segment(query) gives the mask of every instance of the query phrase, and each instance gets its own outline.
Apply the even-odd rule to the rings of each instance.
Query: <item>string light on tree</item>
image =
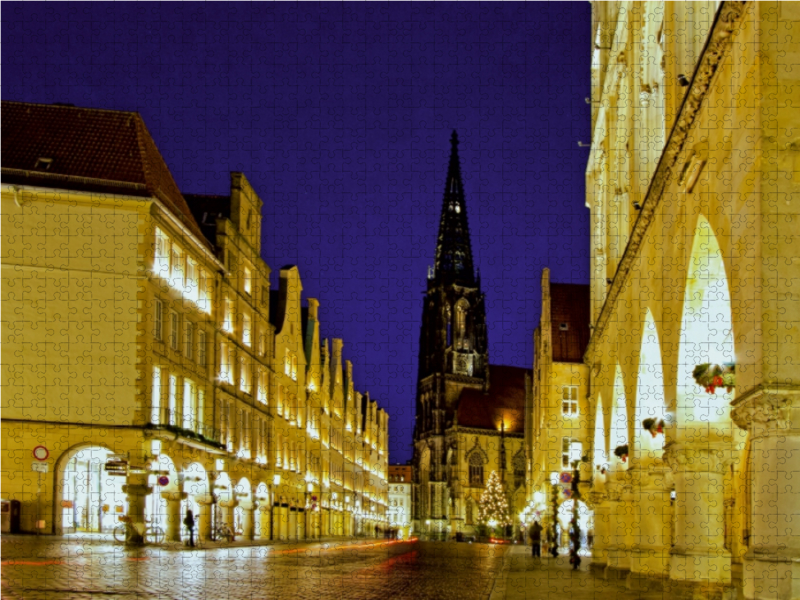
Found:
[[[492,471],[490,475],[484,491],[481,496],[478,502],[479,513],[478,518],[480,523],[484,523],[493,528],[499,526],[503,527],[511,524],[511,520],[508,503],[503,484],[496,471]]]

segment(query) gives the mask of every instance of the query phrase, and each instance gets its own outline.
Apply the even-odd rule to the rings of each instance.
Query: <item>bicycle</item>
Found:
[[[231,529],[228,524],[222,523],[224,524],[216,525],[212,531],[212,540],[220,540],[226,538],[229,543],[235,540],[234,533]]]
[[[128,543],[137,533],[131,524],[130,517],[120,517],[121,523],[114,528],[113,535],[115,541]],[[162,544],[165,538],[165,533],[163,529],[156,525],[146,526],[143,537],[145,544]]]

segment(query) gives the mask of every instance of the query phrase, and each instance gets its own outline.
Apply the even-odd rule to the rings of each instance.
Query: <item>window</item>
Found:
[[[184,349],[184,353],[187,359],[192,360],[194,357],[193,347],[194,341],[194,324],[187,320],[185,323],[184,332],[185,330]]]
[[[223,330],[229,333],[233,333],[233,303],[229,298],[225,298],[223,304]]]
[[[259,373],[258,401],[266,405],[268,402],[267,392],[268,380],[268,374],[266,370],[261,370]]]
[[[251,347],[252,343],[252,322],[250,314],[246,313],[242,313],[242,341],[245,346]]]
[[[285,348],[284,365],[284,374],[290,377],[291,373],[291,354],[288,348]]]
[[[166,420],[168,424],[173,426],[177,424],[176,414],[177,406],[177,377],[174,375],[170,375],[169,382],[168,414]]]
[[[161,367],[155,366],[153,370],[152,390],[151,399],[151,422],[154,424],[160,424],[161,420],[160,416],[162,391],[161,386]]]
[[[198,266],[196,261],[192,257],[187,257],[187,266],[186,279],[184,291],[184,297],[196,304],[198,303],[199,293],[199,287]]]
[[[170,346],[172,350],[177,351],[179,350],[179,316],[177,312],[171,310],[170,315]]]
[[[177,290],[184,291],[184,285],[185,281],[184,276],[184,258],[181,249],[175,245],[173,245],[171,255],[172,260],[171,269],[171,281],[170,285]]]
[[[239,386],[241,390],[247,394],[251,394],[252,390],[251,371],[251,366],[249,356],[242,356],[239,360],[240,376]]]
[[[257,338],[258,340],[258,355],[264,357],[266,353],[266,332],[264,326],[258,328]]]
[[[170,248],[170,242],[169,238],[160,228],[156,228],[155,233],[155,247],[153,271],[157,275],[167,280],[169,274]]]
[[[514,489],[521,487],[525,481],[525,461],[523,452],[520,450],[515,455],[512,461],[514,477]]]
[[[279,416],[283,416],[284,392],[284,386],[280,385],[279,384],[277,392],[277,411]]]
[[[261,299],[260,297],[262,307],[266,307],[268,303],[269,299],[269,294],[268,289],[266,286],[262,286],[261,289]]]
[[[297,381],[297,355],[296,353],[292,353],[292,359],[291,378],[295,381]]]
[[[198,307],[207,314],[211,314],[211,295],[212,281],[206,270],[201,268],[199,271],[199,276]]]
[[[185,429],[192,430],[194,429],[196,408],[195,404],[196,400],[195,383],[188,379],[184,379],[183,392],[182,427]]]
[[[476,451],[471,454],[468,461],[469,467],[469,485],[472,487],[483,487],[484,483],[483,462],[484,462],[482,456]]]
[[[198,333],[198,353],[197,360],[198,364],[204,368],[206,367],[207,362],[206,339],[206,335],[204,331],[200,330]]]
[[[224,341],[221,345],[220,358],[220,371],[219,380],[225,383],[233,384],[233,347],[228,343]]]
[[[205,408],[205,393],[204,389],[198,389],[197,393],[196,416],[196,430],[198,433],[205,434],[205,428],[204,424],[205,416],[204,412]]]
[[[578,439],[567,437],[562,437],[562,468],[567,469],[571,468],[570,451],[570,447],[573,442],[577,442],[580,444]],[[582,456],[582,444],[579,452]]]
[[[578,412],[578,386],[570,386],[566,385],[562,387],[562,413],[564,416],[571,417],[577,416]]]
[[[248,266],[243,266],[243,289],[246,294],[252,295],[252,269]]]
[[[561,323],[560,322],[559,329],[561,331],[568,331],[569,329],[569,324],[565,322]]]
[[[156,299],[154,305],[154,335],[155,339],[159,341],[163,341],[163,337],[164,333],[163,328],[163,309],[164,311],[163,303],[160,299]]]

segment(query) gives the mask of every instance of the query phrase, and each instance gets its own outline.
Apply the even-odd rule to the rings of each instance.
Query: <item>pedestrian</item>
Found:
[[[195,522],[193,514],[193,510],[189,509],[183,522],[189,532],[189,547],[195,547],[194,538],[194,532]]]
[[[542,527],[538,521],[535,521],[531,527],[529,535],[531,540],[532,550],[532,557],[537,558],[535,557],[541,558],[541,541]]]

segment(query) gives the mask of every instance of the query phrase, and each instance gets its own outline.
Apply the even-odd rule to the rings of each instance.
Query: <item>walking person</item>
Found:
[[[532,557],[537,558],[535,557],[541,558],[541,545],[542,527],[538,521],[535,521],[531,527],[529,535],[531,540],[532,550]]]
[[[188,545],[191,547],[195,547],[194,538],[194,532],[195,522],[193,514],[193,510],[189,509],[183,522],[189,532],[189,541]]]

